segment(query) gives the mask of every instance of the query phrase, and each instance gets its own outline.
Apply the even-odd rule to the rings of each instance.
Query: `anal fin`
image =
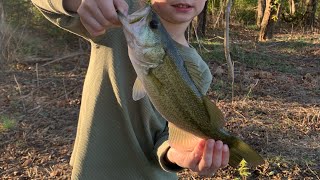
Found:
[[[180,128],[169,122],[168,126],[169,128],[169,142],[170,146],[178,150],[188,151],[192,151],[197,143],[202,139],[188,132],[183,130]]]

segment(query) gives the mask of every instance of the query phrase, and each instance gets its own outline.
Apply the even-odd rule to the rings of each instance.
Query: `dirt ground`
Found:
[[[237,33],[242,42],[233,39],[233,49],[231,55],[235,63],[235,69],[234,98],[231,97],[231,90],[230,81],[227,77],[227,68],[224,61],[213,56],[206,55],[206,59],[212,71],[214,78],[209,95],[225,113],[227,123],[226,128],[256,149],[265,158],[265,164],[245,171],[229,167],[218,171],[211,179],[320,179],[320,54],[320,34],[278,34],[273,41],[262,43],[246,40],[247,34]],[[88,62],[88,53],[80,53],[76,50],[66,50],[62,53],[57,51],[56,56],[47,58],[37,57],[22,59],[18,62],[10,63],[0,71],[0,179],[70,179],[71,168],[68,164],[72,150],[75,136],[81,96],[82,86]],[[178,174],[180,179],[206,179],[186,170]],[[205,45],[208,49],[220,47]],[[71,52],[73,56],[64,57]],[[212,39],[219,36],[212,35]]]

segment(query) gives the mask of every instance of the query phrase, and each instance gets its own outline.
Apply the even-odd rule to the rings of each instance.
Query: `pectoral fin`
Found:
[[[195,145],[199,142],[200,138],[190,133],[179,128],[173,124],[169,122],[168,126],[169,128],[169,140],[170,146],[178,150],[189,151],[187,150],[191,151],[193,150]]]
[[[204,96],[203,99],[203,101],[206,107],[210,117],[211,122],[214,127],[221,128],[225,125],[224,116],[221,110],[206,96]]]
[[[146,91],[141,81],[137,78],[134,84],[132,94],[133,100],[137,101],[138,100],[142,99],[146,94]]]

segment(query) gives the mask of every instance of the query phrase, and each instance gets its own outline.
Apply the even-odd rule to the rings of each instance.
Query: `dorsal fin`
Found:
[[[135,101],[139,100],[145,96],[146,95],[146,91],[141,81],[137,78],[135,81],[132,92],[132,97],[134,101],[135,99]]]
[[[192,80],[198,89],[201,93],[201,94],[205,95],[209,88],[212,80],[212,76],[210,72],[209,68],[204,68],[207,67],[206,63],[205,63],[200,59],[197,61],[193,60],[197,58],[190,59],[186,58],[185,59],[184,64]]]
[[[169,130],[169,142],[170,146],[178,150],[184,150],[182,151],[188,150],[192,151],[194,149],[194,145],[196,145],[198,141],[199,142],[201,138],[198,137],[190,133],[179,128],[173,124],[169,122],[168,124]]]
[[[221,110],[206,96],[203,96],[203,101],[206,107],[210,117],[210,121],[214,127],[221,128],[225,125],[224,116]]]

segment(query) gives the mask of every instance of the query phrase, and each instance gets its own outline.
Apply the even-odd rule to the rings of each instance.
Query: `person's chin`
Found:
[[[173,21],[178,24],[179,22],[179,24],[183,23],[187,23],[191,21],[192,19],[193,18],[183,17],[176,17],[178,18],[174,18]]]

